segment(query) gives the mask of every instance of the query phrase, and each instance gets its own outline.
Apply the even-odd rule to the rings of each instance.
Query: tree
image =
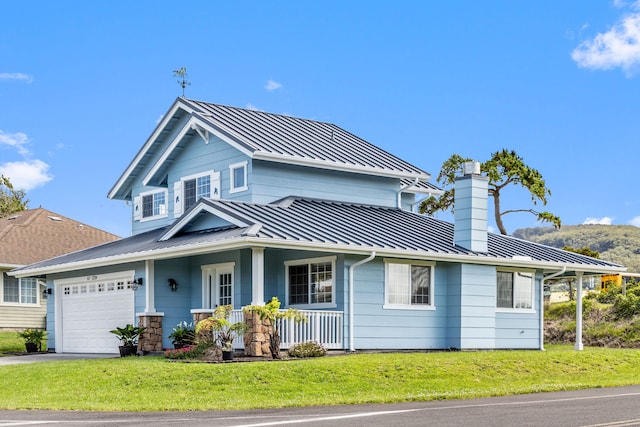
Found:
[[[567,245],[566,245],[561,249],[563,250],[583,255],[593,258],[598,259],[600,258],[600,255],[598,251],[591,250],[589,246],[583,246],[582,248],[578,249],[572,247]]]
[[[27,193],[23,190],[15,190],[8,177],[0,174],[0,218],[13,214],[13,213],[22,211],[27,209],[28,204],[28,200],[25,199]]]
[[[521,157],[512,150],[502,149],[504,150],[493,153],[490,159],[481,164],[481,169],[489,179],[489,187],[488,194],[493,197],[494,205],[494,218],[500,233],[504,235],[508,234],[502,219],[504,215],[519,212],[528,212],[535,215],[540,221],[552,223],[556,228],[560,228],[561,222],[559,217],[548,212],[539,212],[533,209],[523,209],[501,210],[501,193],[504,188],[512,184],[521,186],[529,190],[534,206],[540,201],[543,205],[547,205],[547,198],[551,193],[539,171],[526,165]],[[438,211],[454,210],[454,187],[455,179],[461,171],[464,163],[472,160],[455,154],[445,161],[436,181],[443,187],[444,193],[438,197],[432,196],[425,199],[420,205],[420,212],[432,215]]]

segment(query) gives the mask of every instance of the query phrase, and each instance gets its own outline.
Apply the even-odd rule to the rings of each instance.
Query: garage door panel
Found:
[[[76,352],[89,353],[117,353],[119,341],[115,335],[110,333],[110,330],[135,322],[134,309],[134,296],[132,290],[125,285],[127,278],[103,283],[81,283],[63,286],[61,310],[62,314],[62,351],[68,353]]]

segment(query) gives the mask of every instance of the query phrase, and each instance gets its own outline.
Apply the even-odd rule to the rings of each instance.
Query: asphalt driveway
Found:
[[[4,366],[8,365],[34,363],[54,361],[71,360],[92,359],[111,358],[120,357],[119,354],[97,354],[75,353],[64,353],[60,354],[56,353],[33,353],[29,354],[25,353],[24,355],[16,355],[0,357],[0,366]]]

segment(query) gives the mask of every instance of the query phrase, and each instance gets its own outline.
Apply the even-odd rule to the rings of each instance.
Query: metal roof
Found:
[[[334,124],[253,110],[232,107],[185,99],[194,108],[194,112],[203,120],[231,137],[255,153],[263,153],[285,158],[309,159],[331,163],[351,165],[398,172],[429,179],[429,174],[417,167],[395,156]]]
[[[374,251],[381,256],[399,256],[460,262],[471,262],[496,265],[526,265],[531,267],[558,268],[569,264],[574,270],[600,272],[625,270],[619,265],[508,236],[488,233],[488,253],[474,252],[453,244],[454,225],[445,221],[394,208],[290,197],[273,204],[258,204],[233,201],[203,199],[173,225],[82,251],[27,266],[16,270],[20,276],[30,270],[36,272],[65,271],[63,266],[68,265],[69,269],[128,262],[136,260],[166,258],[259,245],[266,247],[286,247],[334,252],[364,253]],[[210,215],[215,211],[243,226],[230,224],[225,227],[194,232],[183,232],[189,229],[183,218],[195,222],[199,215]],[[171,236],[163,241],[162,236]]]

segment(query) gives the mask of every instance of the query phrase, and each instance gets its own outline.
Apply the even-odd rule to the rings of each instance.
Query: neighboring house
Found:
[[[20,330],[28,328],[45,328],[46,303],[45,282],[38,276],[16,278],[8,275],[8,271],[18,267],[119,239],[119,237],[107,232],[86,225],[42,208],[36,208],[19,212],[0,218],[0,330]]]
[[[47,288],[54,290],[48,301],[48,346],[59,352],[116,352],[117,341],[108,330],[136,321],[149,328],[141,342],[142,350],[159,350],[170,346],[169,334],[178,322],[208,316],[217,305],[233,304],[238,317],[243,306],[263,303],[276,295],[284,308],[295,307],[309,315],[308,324],[282,324],[283,348],[297,341],[315,339],[335,349],[459,349],[542,348],[543,280],[551,276],[613,273],[625,271],[618,265],[502,235],[487,233],[487,178],[480,175],[477,164],[470,164],[456,184],[455,224],[413,213],[421,194],[439,194],[440,190],[428,182],[430,174],[332,124],[178,98],[110,191],[107,197],[132,203],[133,237],[26,266],[13,272],[19,277],[46,276]]]

